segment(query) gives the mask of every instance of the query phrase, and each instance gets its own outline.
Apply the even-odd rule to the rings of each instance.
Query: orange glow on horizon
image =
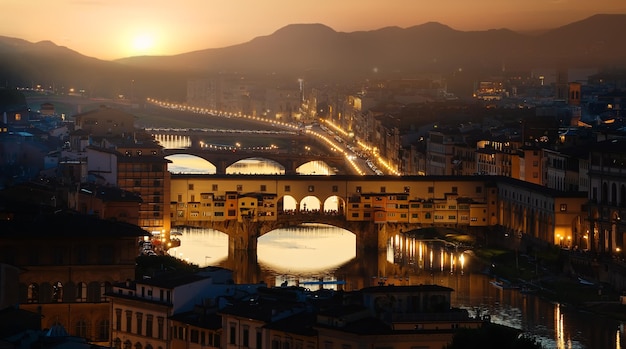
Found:
[[[555,28],[598,14],[626,13],[626,2],[611,0],[601,0],[590,2],[528,0],[477,0],[470,2],[461,2],[454,0],[442,0],[434,3],[410,0],[397,0],[392,6],[388,3],[375,1],[369,2],[346,0],[337,3],[310,1],[290,2],[283,0],[268,0],[260,2],[213,2],[202,0],[186,0],[179,2],[160,0],[131,2],[120,0],[67,2],[63,0],[53,0],[37,3],[37,11],[32,11],[32,2],[17,0],[5,0],[3,4],[3,16],[0,21],[0,33],[5,36],[36,42],[48,40],[60,46],[65,46],[84,55],[108,60],[137,55],[171,55],[206,49],[225,47],[245,43],[257,37],[270,35],[279,29],[291,24],[308,23],[321,23],[339,32],[374,30],[391,26],[406,28],[430,22],[438,22],[457,30],[468,31],[506,28],[516,31],[537,30]],[[29,21],[27,26],[21,21],[27,17]],[[50,26],[50,18],[54,18],[54,24]]]

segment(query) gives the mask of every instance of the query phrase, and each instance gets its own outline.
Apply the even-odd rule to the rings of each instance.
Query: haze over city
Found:
[[[274,0],[241,2],[189,0],[175,2],[162,0],[152,1],[79,1],[55,0],[42,2],[10,0],[3,2],[3,10],[0,16],[0,34],[35,42],[48,40],[58,45],[67,47],[84,55],[106,60],[145,55],[172,55],[210,48],[221,48],[246,42],[258,36],[269,35],[286,25],[298,23],[321,23],[339,32],[370,31],[390,26],[405,28],[429,22],[438,22],[463,31],[477,31],[505,28],[520,32],[539,31],[560,26],[600,13],[607,14],[626,13],[626,3],[621,1],[523,0],[508,1],[490,0],[465,1],[445,0],[435,2],[425,1],[400,0],[392,2],[344,0],[339,2],[329,1],[294,1]]]

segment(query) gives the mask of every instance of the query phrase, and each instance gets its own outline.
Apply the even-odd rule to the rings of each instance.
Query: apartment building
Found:
[[[217,267],[206,267],[197,272],[164,271],[163,273],[145,277],[139,280],[129,281],[114,284],[111,291],[106,294],[111,300],[112,318],[111,322],[112,330],[111,336],[113,348],[173,348],[172,343],[185,343],[192,340],[200,342],[200,338],[205,338],[205,344],[220,348],[219,331],[214,327],[207,329],[197,322],[192,336],[188,321],[182,324],[183,319],[189,319],[189,315],[198,305],[217,304],[228,298],[246,297],[256,292],[258,285],[232,284],[232,271]]]
[[[11,212],[12,219],[0,220],[0,263],[9,264],[21,269],[17,291],[19,295],[19,305],[21,309],[40,314],[41,328],[50,328],[60,324],[72,335],[85,338],[94,344],[109,344],[111,309],[105,293],[111,290],[112,284],[134,278],[136,257],[138,253],[137,242],[148,234],[135,225],[57,210],[51,207],[49,212],[41,212],[43,207],[28,210]],[[22,205],[13,205],[13,211]]]

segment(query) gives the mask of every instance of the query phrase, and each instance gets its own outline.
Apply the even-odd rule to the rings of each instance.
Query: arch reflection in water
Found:
[[[257,255],[259,264],[262,269],[277,273],[276,284],[293,284],[315,282],[328,282],[332,284],[336,279],[333,274],[335,270],[356,257],[356,235],[348,231],[332,226],[320,224],[304,224],[297,227],[277,229],[259,238],[257,249]]]
[[[187,148],[191,147],[191,138],[185,135],[163,134],[153,134],[155,140],[162,146],[166,149],[178,149]]]
[[[285,168],[276,162],[267,159],[257,158],[249,158],[240,160],[226,168],[226,174],[268,174],[272,175],[276,174],[281,175],[285,175]]]
[[[185,227],[176,229],[182,234],[179,237],[181,241],[181,246],[167,250],[170,255],[202,267],[207,266],[215,266],[224,261],[228,258],[228,245],[229,241],[227,235],[219,231],[213,229]]]

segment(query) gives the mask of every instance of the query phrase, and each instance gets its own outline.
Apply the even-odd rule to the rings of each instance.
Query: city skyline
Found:
[[[310,23],[321,23],[339,32],[369,31],[391,26],[404,28],[431,22],[438,22],[457,30],[474,31],[505,28],[520,32],[551,29],[598,14],[626,13],[626,3],[604,0],[591,3],[571,0],[544,0],[516,1],[481,0],[470,2],[447,0],[436,2],[401,0],[390,6],[385,2],[345,0],[335,4],[328,1],[289,2],[282,0],[269,0],[262,2],[215,2],[188,0],[176,3],[162,0],[152,1],[136,1],[56,0],[44,2],[10,0],[3,3],[4,11],[0,18],[0,35],[36,42],[49,40],[58,45],[67,47],[84,55],[106,60],[145,55],[172,55],[205,49],[226,47],[247,42],[258,36],[266,36],[289,24]]]

